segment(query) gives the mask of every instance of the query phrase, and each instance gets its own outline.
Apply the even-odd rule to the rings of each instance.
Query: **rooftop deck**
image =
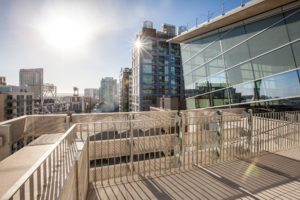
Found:
[[[47,116],[34,116],[17,118],[0,124],[0,135],[5,139],[1,149],[11,150],[15,147],[15,152],[0,162],[0,199],[76,199],[80,200],[89,199],[277,199],[299,199],[300,177],[300,112],[247,113],[242,110],[197,111],[182,111],[180,115],[175,112],[167,112],[163,111],[134,113],[119,113]]]
[[[174,172],[163,176],[143,177],[136,177],[132,180],[122,180],[122,182],[110,182],[110,184],[104,185],[95,183],[90,187],[89,194],[87,199],[99,199],[103,200],[110,199],[162,199],[166,200],[171,199],[300,199],[300,147],[295,149],[279,152],[275,154],[271,153],[266,153],[258,157],[252,159],[238,160],[219,164],[205,168],[200,166],[190,170]]]

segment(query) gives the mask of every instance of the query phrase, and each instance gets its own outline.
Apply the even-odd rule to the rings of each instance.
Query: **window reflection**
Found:
[[[286,97],[293,96],[299,96],[300,94],[299,73],[298,71],[293,71],[287,73],[272,77],[264,79],[261,80],[256,82],[259,99],[263,100],[266,99],[270,99]]]
[[[255,91],[254,82],[249,82],[251,83],[242,84],[234,86],[231,88],[229,88],[230,94],[231,94],[232,102],[233,103],[241,103],[253,101],[255,96]]]

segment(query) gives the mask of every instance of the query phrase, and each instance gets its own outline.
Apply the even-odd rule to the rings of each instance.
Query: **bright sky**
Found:
[[[208,11],[214,16],[220,14],[223,1],[225,10],[229,10],[240,5],[242,0],[0,0],[0,76],[6,76],[8,84],[19,85],[19,68],[44,68],[44,82],[56,84],[59,93],[71,93],[73,86],[78,86],[81,94],[84,88],[98,88],[102,77],[113,77],[118,79],[121,67],[131,67],[131,51],[135,34],[140,30],[144,19],[153,21],[155,28],[159,29],[162,22],[177,25],[188,25],[190,29],[195,25],[197,16],[199,22],[206,20]]]

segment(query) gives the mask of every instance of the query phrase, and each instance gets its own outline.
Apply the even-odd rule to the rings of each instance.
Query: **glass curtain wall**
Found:
[[[299,71],[296,69],[300,67],[300,8],[286,12],[277,14],[251,23],[243,22],[231,27],[226,27],[208,35],[196,38],[181,44],[182,60],[187,102],[188,109],[222,106],[249,104],[252,102],[265,101],[272,101],[278,99],[300,97]]]

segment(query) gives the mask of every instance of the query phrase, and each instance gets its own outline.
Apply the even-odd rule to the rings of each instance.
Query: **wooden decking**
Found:
[[[257,158],[245,160],[238,160],[215,165],[206,168],[196,167],[192,170],[156,177],[127,182],[112,184],[104,187],[94,184],[91,188],[87,199],[167,199],[258,199],[300,199],[300,148],[272,154],[273,153],[267,153]]]

